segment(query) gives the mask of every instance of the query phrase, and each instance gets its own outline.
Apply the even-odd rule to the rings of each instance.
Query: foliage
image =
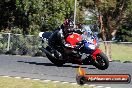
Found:
[[[97,21],[98,19],[99,18],[97,17],[102,16],[102,25],[101,22],[99,22],[100,26],[100,27],[102,30],[103,36],[105,37],[101,37],[105,40],[111,40],[112,38],[113,37],[114,37],[118,29],[119,32],[122,28],[121,27],[122,24],[123,26],[124,22],[128,24],[131,24],[131,21],[132,19],[129,19],[131,15],[132,11],[131,6],[132,8],[132,0],[78,0],[80,1],[80,5],[81,5],[88,9],[88,11],[94,13],[96,17]],[[102,27],[103,25],[103,29]],[[125,30],[127,30],[126,28]]]
[[[132,0],[128,0],[127,5],[127,7],[125,11],[124,12],[124,16],[123,21],[121,25],[119,25],[119,28],[116,34],[115,40],[119,41],[128,42],[132,42],[132,16],[131,18],[132,11],[132,7],[131,9],[132,5]]]
[[[52,30],[59,26],[63,21],[65,18],[69,18],[73,13],[74,9],[74,0],[7,0],[3,0],[3,2],[0,2],[0,10],[2,13],[0,15],[1,19],[0,24],[1,29],[7,30],[5,29],[11,30],[11,27],[18,26],[16,27],[21,28],[24,34],[34,34],[40,31],[43,31]]]
[[[11,32],[11,33],[18,34],[22,34],[22,30],[21,29],[16,27],[12,27]]]
[[[16,0],[1,0],[0,5],[0,26],[1,30],[3,28],[7,29],[6,28],[10,26],[11,28],[12,24],[13,20],[14,20],[13,16],[15,9],[15,5],[14,1]],[[8,29],[10,29],[9,27]]]

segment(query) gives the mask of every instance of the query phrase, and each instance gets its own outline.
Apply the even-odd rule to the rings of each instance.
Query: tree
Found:
[[[118,41],[131,42],[132,42],[132,16],[131,18],[132,10],[132,0],[130,0],[126,3],[128,4],[126,11],[125,9],[125,17],[123,21],[122,25],[120,25],[120,27],[118,31],[117,32],[115,39]]]
[[[66,15],[68,15],[68,16],[73,12],[73,8],[72,5],[74,2],[70,0],[20,0],[22,1],[18,0],[17,1],[17,3],[16,1],[18,11],[20,11],[25,14],[26,14],[27,18],[26,18],[28,23],[29,20],[29,28],[30,33],[33,33],[41,30],[42,31],[53,30],[61,24],[62,24],[63,21]],[[24,15],[23,16],[24,18]]]
[[[127,2],[130,0],[81,0],[81,3],[80,4],[82,5],[92,12],[94,12],[94,15],[95,13],[98,19],[99,16],[102,17],[102,22],[101,22],[104,28],[105,34],[106,35],[101,38],[106,41],[107,39],[108,41],[112,39],[112,37],[115,35],[116,29],[117,31],[120,25],[123,21],[125,15],[124,12],[126,11],[127,7]]]
[[[82,1],[81,4],[88,9],[90,9],[93,13],[94,11],[96,15],[97,14],[98,17],[96,18],[99,18],[99,22],[101,30],[101,38],[105,41],[110,41],[115,35],[120,26],[123,22],[126,16],[125,11],[127,10],[128,6],[128,2],[132,0],[80,0]],[[105,45],[105,46],[107,50],[105,51],[108,51],[107,53],[109,54],[109,48],[110,48],[109,45],[108,46],[106,42]]]
[[[8,29],[6,30],[10,29],[14,20],[14,15],[13,17],[14,11],[16,7],[14,3],[15,3],[15,0],[2,0],[0,3],[0,29],[6,29],[4,30]]]
[[[61,24],[62,24],[65,18],[69,18],[74,11],[74,0],[2,0],[4,1],[0,2],[0,12],[1,10],[0,16],[1,20],[0,21],[0,25],[1,29],[6,24],[8,24],[4,29],[8,27],[9,27],[10,22],[14,27],[17,27],[23,30],[23,34],[34,34],[39,32],[40,31],[54,30],[56,28]],[[14,19],[10,21],[10,18]]]

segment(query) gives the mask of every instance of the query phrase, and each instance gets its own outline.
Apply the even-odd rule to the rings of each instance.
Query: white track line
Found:
[[[15,77],[13,78],[20,79],[21,79],[21,77]]]
[[[36,81],[41,80],[39,79],[32,79]]]
[[[11,77],[9,76],[1,76],[4,77]]]
[[[101,88],[105,86],[103,86],[97,86],[94,88]]]
[[[52,80],[43,80],[43,82],[50,82]]]
[[[62,84],[68,84],[70,82],[62,82]]]
[[[26,80],[31,80],[31,78],[22,78]]]
[[[61,81],[53,81],[53,83],[59,83]]]
[[[77,85],[77,83],[70,83],[73,85]]]
[[[107,88],[112,88],[110,87],[104,87]]]
[[[89,85],[89,87],[95,87],[97,85]]]

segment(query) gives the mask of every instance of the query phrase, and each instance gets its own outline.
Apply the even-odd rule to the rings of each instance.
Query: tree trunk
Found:
[[[111,42],[107,41],[104,41],[105,50],[105,54],[106,54],[110,62],[111,61],[112,61],[111,48]]]
[[[102,38],[102,40],[104,41],[105,53],[107,56],[109,60],[109,61],[112,61],[112,57],[111,57],[111,42],[105,40],[107,40],[107,36],[109,36],[109,35],[107,35],[105,26],[103,25],[102,16],[99,16],[100,27],[101,26],[101,38]],[[106,35],[107,35],[107,36]]]

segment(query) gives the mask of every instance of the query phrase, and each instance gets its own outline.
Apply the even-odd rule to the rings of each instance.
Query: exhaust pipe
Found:
[[[43,48],[40,48],[41,51],[47,54],[53,58],[58,59],[56,57],[52,55],[49,51],[42,47]]]

